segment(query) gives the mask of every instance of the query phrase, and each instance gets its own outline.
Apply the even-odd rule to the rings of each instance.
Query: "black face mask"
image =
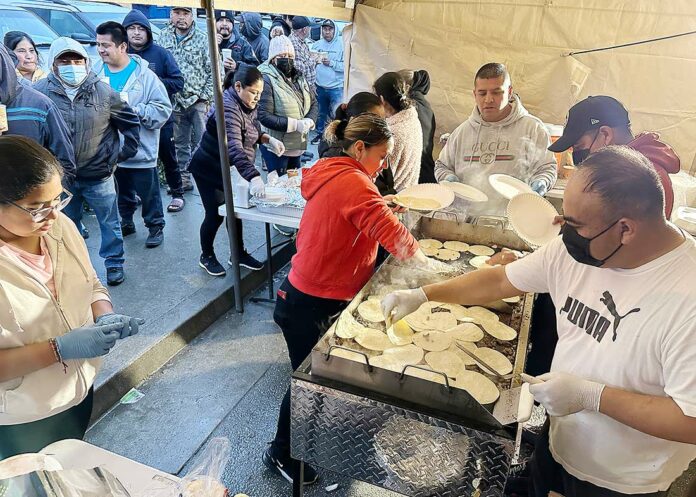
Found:
[[[610,255],[603,259],[598,259],[591,255],[590,248],[590,242],[605,233],[615,225],[619,220],[617,219],[606,228],[592,238],[586,238],[580,235],[574,227],[565,222],[562,228],[562,240],[571,257],[579,263],[597,267],[601,267],[606,261],[612,257],[623,247],[622,242]]]
[[[577,149],[573,148],[572,157],[573,162],[576,167],[578,166],[590,155],[592,147],[597,139],[599,132],[599,128],[592,142],[588,148],[584,149]]]
[[[294,70],[294,59],[283,57],[285,58],[280,58],[276,59],[275,64],[277,68],[281,73],[287,77],[291,77]]]

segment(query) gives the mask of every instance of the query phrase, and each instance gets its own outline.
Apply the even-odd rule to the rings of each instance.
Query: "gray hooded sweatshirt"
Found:
[[[164,85],[153,71],[148,68],[148,62],[136,55],[128,55],[137,62],[137,67],[124,86],[122,93],[127,94],[127,102],[140,119],[140,145],[135,156],[123,162],[119,163],[119,167],[128,168],[157,168],[157,162],[159,145],[160,129],[167,121],[172,111],[172,104]],[[94,72],[104,78],[104,63],[100,60],[94,65]]]
[[[550,137],[541,120],[531,115],[523,106],[518,96],[514,95],[511,113],[503,120],[492,123],[484,121],[476,105],[469,119],[456,128],[449,138],[436,163],[435,175],[438,182],[443,181],[448,175],[455,174],[461,182],[472,186],[486,193],[491,201],[496,202],[504,199],[489,185],[488,178],[491,174],[500,173],[510,175],[530,184],[537,180],[543,180],[550,188],[557,180],[557,165],[553,153],[549,151]]]

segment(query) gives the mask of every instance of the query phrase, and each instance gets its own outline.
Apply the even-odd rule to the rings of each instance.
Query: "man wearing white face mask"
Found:
[[[139,118],[111,87],[90,70],[88,55],[82,45],[71,38],[61,37],[54,41],[49,52],[51,72],[47,78],[38,82],[34,88],[48,97],[56,104],[71,133],[70,137],[75,149],[77,176],[70,189],[74,199],[63,211],[80,227],[83,199],[94,211],[100,226],[101,236],[100,256],[105,259],[108,285],[119,285],[124,279],[124,248],[117,206],[117,197],[113,175],[117,163],[134,156],[139,146]],[[123,137],[123,147],[120,143],[119,132]]]

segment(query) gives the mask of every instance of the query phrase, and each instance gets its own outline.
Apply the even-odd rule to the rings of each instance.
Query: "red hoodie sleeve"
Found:
[[[413,256],[418,248],[417,241],[391,210],[375,186],[368,179],[356,174],[350,184],[346,183],[343,192],[344,207],[342,212],[346,219],[358,229],[364,235],[376,241],[394,256],[401,260],[405,260]]]

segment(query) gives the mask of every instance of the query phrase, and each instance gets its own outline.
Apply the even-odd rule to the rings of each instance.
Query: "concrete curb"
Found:
[[[99,384],[95,384],[94,404],[90,424],[94,423],[109,410],[132,388],[136,387],[161,368],[190,342],[210,326],[221,316],[234,307],[234,297],[233,286],[229,278],[215,280],[166,313],[156,326],[163,330],[163,338],[140,354],[135,360],[126,365]],[[267,281],[267,273],[265,269],[260,271],[250,271],[242,268],[241,289],[243,296],[247,296]],[[294,242],[275,250],[273,257],[273,268],[280,268],[287,264],[295,252]],[[256,305],[272,305],[270,304],[252,304]]]

